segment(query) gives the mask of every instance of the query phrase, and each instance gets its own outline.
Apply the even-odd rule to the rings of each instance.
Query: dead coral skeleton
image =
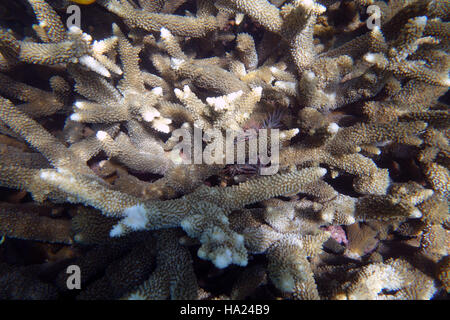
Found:
[[[341,2],[242,0],[155,1],[101,0],[94,5],[113,23],[107,31],[97,32],[89,20],[90,10],[87,6],[83,30],[75,26],[66,28],[53,1],[28,0],[29,11],[34,13],[38,23],[21,30],[0,25],[0,186],[29,192],[32,203],[2,200],[0,207],[0,236],[15,238],[86,247],[75,258],[86,276],[78,299],[159,299],[246,298],[263,286],[271,298],[318,299],[430,299],[448,291],[449,191],[448,106],[439,99],[449,88],[449,44],[448,1],[428,0],[376,2],[382,13],[379,25],[367,30],[360,18],[372,1]],[[239,176],[229,177],[222,161],[211,164],[185,164],[186,152],[178,152],[178,128],[189,132],[214,130],[224,137],[227,130],[241,131],[248,129],[279,129],[279,174],[259,177],[258,170],[250,170],[244,179]],[[54,298],[66,292],[60,263],[33,266],[29,277],[22,274],[28,267],[15,269],[2,261],[3,281],[8,289],[4,298]],[[230,265],[245,267],[229,288],[210,293],[203,287],[208,278],[195,267],[203,263],[218,274],[234,269]],[[219,139],[200,140],[200,149],[213,148]],[[39,278],[43,271],[48,279],[52,269],[54,276],[51,285]],[[242,141],[247,148],[255,141],[249,133]],[[30,79],[19,71],[28,69],[37,74]],[[20,290],[13,290],[12,282],[20,283]],[[38,288],[34,297],[29,291]]]

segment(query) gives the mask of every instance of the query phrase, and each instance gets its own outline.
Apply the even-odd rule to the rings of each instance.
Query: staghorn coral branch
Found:
[[[363,300],[376,299],[428,299],[432,297],[436,290],[432,280],[427,276],[412,266],[407,262],[401,259],[393,260],[392,259],[384,263],[371,264],[363,268],[357,275],[355,280],[346,291],[345,296],[337,293],[336,298],[341,299]],[[388,294],[384,295],[381,291],[383,290],[396,292],[393,294]]]
[[[448,89],[449,49],[448,1],[335,1],[201,0],[197,1],[97,0],[107,11],[92,5],[83,7],[83,22],[91,36],[74,27],[67,30],[56,13],[63,9],[55,1],[29,0],[39,25],[28,25],[30,11],[14,12],[5,22],[10,29],[0,29],[0,92],[10,100],[0,98],[0,185],[22,191],[7,190],[2,196],[6,210],[0,217],[0,233],[22,239],[35,261],[34,249],[49,251],[54,265],[4,267],[11,255],[23,258],[8,237],[0,248],[0,262],[6,290],[2,296],[18,298],[75,296],[79,299],[138,298],[249,299],[319,299],[323,298],[418,299],[442,298],[448,288],[448,231],[450,226],[447,199],[449,188],[448,107],[442,97]],[[186,150],[178,153],[178,128],[193,133],[194,129],[237,130],[279,129],[280,164],[281,174],[258,177],[265,165],[182,164]],[[76,293],[67,291],[65,267],[70,262],[82,268],[82,291]],[[362,13],[373,3],[381,9],[380,25],[367,32]],[[60,217],[44,210],[61,207],[49,203],[35,204],[47,200],[65,205]],[[43,269],[45,280],[57,284],[58,292],[36,280]],[[250,130],[244,139],[246,148],[257,142]],[[19,5],[10,2],[0,5],[8,13]],[[29,212],[25,190],[34,198]],[[63,244],[27,244],[33,240]],[[205,151],[214,145],[205,137]],[[191,251],[207,263],[191,258]]]
[[[51,170],[41,170],[40,174],[40,178],[56,188],[66,193],[75,195],[71,202],[76,203],[83,203],[94,207],[102,211],[103,214],[110,217],[121,217],[125,209],[141,203],[139,199],[127,194],[112,190],[109,187],[105,182],[94,175],[89,176],[80,174],[73,174],[70,170],[60,169],[59,171]]]
[[[346,224],[352,224],[356,221],[374,220],[391,220],[402,219],[402,217],[418,218],[422,217],[422,213],[416,206],[433,195],[433,190],[424,188],[415,183],[407,184],[395,184],[390,187],[387,196],[373,195],[369,195],[355,199],[351,197],[340,195],[333,200],[326,204],[320,214],[323,219],[331,223]]]
[[[188,250],[178,243],[177,233],[174,229],[168,229],[162,230],[156,232],[157,244],[157,267],[152,273],[149,279],[144,282],[134,291],[126,294],[122,299],[133,300],[160,300],[169,298],[175,300],[196,299],[198,290],[197,282],[192,265],[192,259]]]
[[[10,127],[10,129],[19,134],[32,146],[46,157],[50,161],[52,165],[58,168],[70,167],[81,172],[89,173],[90,172],[89,168],[77,161],[76,156],[70,153],[65,146],[49,133],[38,123],[14,107],[10,101],[0,97],[0,120]]]
[[[61,42],[49,43],[37,43],[26,41],[22,41],[20,44],[20,52],[18,58],[21,61],[28,63],[36,64],[53,65],[63,63],[78,63],[106,77],[110,76],[109,71],[94,57],[100,53],[95,54],[95,49],[91,45],[92,37],[84,33],[77,26],[72,26],[67,34],[67,39]],[[107,66],[114,69],[115,71],[120,72],[113,64],[107,62]],[[106,61],[104,57],[101,61]]]
[[[66,35],[64,26],[61,20],[57,14],[52,7],[42,0],[28,0],[33,9],[39,22],[39,27],[45,30],[46,34],[51,42],[59,42],[63,41]]]
[[[125,0],[108,0],[103,2],[107,9],[123,18],[128,25],[133,28],[141,28],[150,31],[159,31],[163,26],[175,35],[197,37],[203,37],[208,33],[218,28],[218,24],[215,17],[187,17],[161,13],[153,13],[133,8],[129,2]]]
[[[118,38],[118,50],[121,58],[124,71],[123,86],[128,87],[132,87],[139,91],[143,91],[144,87],[144,83],[140,73],[139,66],[139,49],[132,47],[119,28],[115,23],[112,27],[114,35]]]
[[[152,145],[147,145],[145,149],[139,149],[131,143],[130,139],[124,134],[119,134],[114,141],[105,131],[97,131],[97,139],[100,140],[103,150],[107,153],[109,157],[112,157],[125,164],[129,169],[140,172],[151,172],[159,174],[163,174],[172,167],[175,165],[168,156],[166,156],[162,147],[156,143]]]
[[[41,117],[50,115],[55,113],[62,109],[63,105],[63,100],[57,94],[48,92],[22,83],[17,82],[6,76],[0,74],[0,92],[6,96],[28,102],[19,106],[20,110],[29,115],[35,117]],[[62,87],[61,91],[65,89]]]
[[[203,239],[204,243],[199,252],[199,257],[211,259],[218,267],[223,268],[232,263],[243,265],[248,264],[246,254],[241,237],[229,230],[226,212],[242,206],[283,194],[297,192],[306,184],[310,183],[324,175],[326,170],[319,168],[312,168],[249,181],[238,186],[225,188],[200,188],[188,195],[176,200],[143,202],[136,198],[110,189],[103,183],[94,179],[79,175],[73,175],[68,170],[50,171],[41,171],[41,179],[67,193],[72,194],[76,202],[82,202],[100,209],[107,216],[124,218],[111,230],[111,237],[121,236],[130,232],[144,229],[151,230],[181,226],[190,235]],[[212,227],[206,227],[210,220],[215,221]],[[223,235],[214,236],[217,232]],[[222,242],[225,241],[225,248]],[[212,214],[211,218],[207,217]]]
[[[319,300],[320,298],[314,279],[312,271],[304,250],[302,242],[297,240],[287,238],[279,241],[269,249],[268,254],[269,263],[268,268],[269,275],[276,286],[282,291],[293,292],[296,299],[305,300]]]
[[[13,205],[5,203],[0,203],[0,233],[9,237],[15,238],[36,240],[57,243],[71,244],[73,242],[71,236],[71,224],[69,220],[55,219],[44,215],[48,210],[47,215],[51,214],[51,211],[56,208],[31,205]]]
[[[264,0],[246,1],[242,0],[226,0],[235,7],[238,12],[242,12],[248,15],[253,19],[262,25],[270,31],[275,32],[280,32],[282,27],[283,21],[278,8],[271,4],[268,0]]]

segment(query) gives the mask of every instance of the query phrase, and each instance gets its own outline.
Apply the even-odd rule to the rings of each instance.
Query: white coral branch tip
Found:
[[[84,55],[79,60],[81,64],[85,66],[89,69],[96,72],[105,77],[110,77],[111,75],[109,71],[101,64],[95,59],[92,56]]]
[[[306,79],[311,81],[311,80],[315,79],[316,76],[314,72],[310,71],[306,72],[305,75]]]
[[[163,27],[160,30],[161,39],[162,38],[166,39],[172,36],[171,32],[167,29],[168,28]]]
[[[78,35],[82,34],[82,30],[78,27],[75,25],[73,25],[68,28],[69,35],[70,34],[78,34]]]
[[[96,134],[97,139],[101,141],[105,140],[108,137],[108,133],[104,131],[98,131]]]
[[[217,268],[222,269],[228,267],[232,262],[232,254],[230,250],[226,248],[225,252],[222,253],[217,255],[216,256],[213,261],[214,264]]]
[[[156,87],[152,89],[151,92],[156,95],[161,96],[162,96],[163,92],[163,89],[160,87]]]
[[[227,97],[229,102],[232,102],[238,98],[243,94],[243,91],[242,90],[238,90],[240,91],[233,92],[227,95],[226,97]]]
[[[335,123],[333,122],[334,123],[330,123],[327,129],[329,131],[327,132],[333,133],[337,133],[340,127]]]
[[[168,125],[172,123],[172,121],[171,119],[163,118],[155,118],[152,123],[153,128],[159,131],[164,133],[168,133],[170,132],[170,128]]]
[[[150,110],[143,112],[142,116],[144,121],[149,122],[153,121],[155,118],[160,116],[160,115],[159,111],[153,108],[155,110]]]
[[[76,101],[74,104],[74,106],[78,109],[82,109],[85,105],[86,104],[82,101]]]
[[[242,22],[245,16],[243,13],[237,13],[235,17],[235,24],[238,25]]]
[[[304,8],[308,9],[312,9],[314,5],[314,1],[312,0],[303,0],[302,2],[301,0],[301,4]]]
[[[45,181],[54,181],[56,177],[56,174],[53,172],[44,171],[40,173],[40,178]]]
[[[427,17],[425,16],[419,16],[421,17],[417,17],[415,20],[416,24],[419,26],[425,26],[427,22]]]
[[[90,43],[92,40],[92,36],[86,33],[83,33],[82,35],[82,39],[85,40],[85,41]]]
[[[171,59],[170,65],[172,69],[177,70],[181,67],[180,66],[186,61],[184,59],[172,58]]]
[[[371,53],[369,53],[364,56],[364,60],[368,62],[369,63],[374,63],[376,62],[376,58],[375,54]]]
[[[81,116],[79,114],[75,113],[70,116],[70,120],[75,121],[77,122],[81,120]]]
[[[123,227],[119,224],[117,224],[111,229],[110,234],[109,234],[111,238],[116,237],[117,237],[121,236],[124,232],[124,231]]]
[[[259,86],[257,87],[255,87],[252,91],[254,92],[259,96],[263,95],[262,94],[262,92],[263,88]]]
[[[134,230],[140,230],[145,229],[148,222],[147,211],[144,205],[140,204],[136,205],[125,209],[124,212],[127,218],[123,219],[122,223],[127,226]]]
[[[323,176],[327,173],[327,169],[323,168],[319,168],[319,175]]]
[[[411,218],[421,218],[422,216],[422,212],[420,210],[416,209],[412,211],[410,215]]]
[[[207,103],[211,106],[213,106],[216,111],[222,110],[227,108],[228,106],[228,105],[223,97],[208,97],[206,100]]]
[[[92,45],[92,50],[96,53],[103,53],[107,48],[105,41],[100,40],[100,41],[95,40]]]

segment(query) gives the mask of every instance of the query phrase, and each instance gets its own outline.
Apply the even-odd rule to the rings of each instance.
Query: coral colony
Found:
[[[445,99],[449,84],[450,1],[442,0],[107,0],[87,1],[45,0],[1,1],[0,6],[0,234],[0,299],[443,299],[450,289],[449,228],[449,111]],[[80,283],[72,282],[69,270],[81,270]]]

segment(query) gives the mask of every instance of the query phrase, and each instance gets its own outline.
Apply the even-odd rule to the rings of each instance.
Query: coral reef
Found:
[[[450,226],[448,200],[450,185],[448,88],[450,84],[449,29],[450,9],[446,0],[333,1],[309,0],[113,0],[79,1],[81,25],[69,24],[68,0],[24,0],[0,4],[0,187],[0,299],[440,299],[448,297]],[[73,265],[82,269],[81,290],[67,288],[67,267]],[[380,16],[368,16],[367,6],[376,5]]]

